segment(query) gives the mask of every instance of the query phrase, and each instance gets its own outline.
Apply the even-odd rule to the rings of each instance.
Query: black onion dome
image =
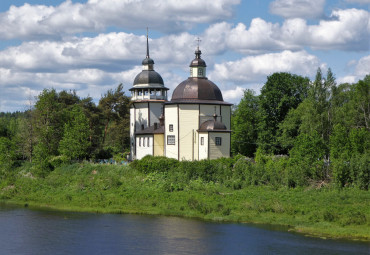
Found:
[[[142,62],[142,65],[149,65],[149,64],[153,65],[154,64],[154,60],[149,57],[145,58]]]
[[[208,120],[204,122],[203,122],[200,127],[199,131],[206,131],[223,130],[227,130],[227,127],[222,122],[213,120]]]
[[[198,67],[198,66],[202,67],[206,67],[206,64],[204,60],[202,58],[201,60],[200,54],[201,56],[201,52],[198,48],[195,52],[196,58],[192,60],[191,64],[190,62],[190,67]]]
[[[221,92],[217,85],[212,82],[206,78],[189,77],[188,79],[180,83],[173,92],[171,102],[180,101],[188,101],[186,100],[195,101],[200,101],[207,100],[219,101],[223,102],[223,97]]]
[[[164,83],[162,78],[156,71],[152,70],[144,70],[138,74],[135,78],[134,83],[133,85],[148,84],[159,84],[164,85]]]

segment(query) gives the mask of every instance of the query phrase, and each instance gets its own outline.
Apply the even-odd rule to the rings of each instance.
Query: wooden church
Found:
[[[131,151],[130,156],[131,160],[140,159],[147,155],[164,156],[181,160],[192,160],[213,159],[230,156],[231,129],[231,104],[223,101],[223,96],[218,86],[206,78],[206,63],[201,57],[201,52],[198,46],[195,52],[195,57],[190,64],[190,77],[179,84],[173,92],[171,100],[167,101],[167,93],[169,89],[165,87],[162,77],[154,69],[154,62],[149,55],[148,36],[147,39],[147,52],[146,57],[142,62],[143,69],[136,77],[130,90],[132,103],[130,110],[130,135]]]

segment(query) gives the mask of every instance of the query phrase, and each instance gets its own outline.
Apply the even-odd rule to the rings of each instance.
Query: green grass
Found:
[[[187,217],[193,217],[208,220],[276,224],[286,226],[289,230],[322,237],[370,240],[369,226],[370,198],[369,192],[353,188],[336,189],[330,186],[318,189],[309,187],[292,189],[281,187],[263,185],[255,186],[246,186],[236,189],[228,180],[227,184],[210,181],[204,181],[200,178],[188,180],[184,179],[181,173],[153,173],[145,174],[127,166],[103,165],[85,163],[68,165],[57,168],[45,178],[35,178],[31,176],[25,166],[18,169],[11,178],[4,180],[0,183],[0,199],[8,202],[53,208],[63,210],[109,213],[127,213],[173,215]]]

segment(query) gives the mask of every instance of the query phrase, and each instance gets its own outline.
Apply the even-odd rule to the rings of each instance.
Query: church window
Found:
[[[221,137],[216,137],[215,140],[216,146],[221,146],[222,142],[222,141]]]
[[[146,138],[144,136],[143,141],[143,147],[145,147]]]
[[[175,136],[173,135],[168,135],[167,138],[167,144],[170,145],[175,145]]]
[[[201,137],[201,145],[204,145],[204,137]]]
[[[200,68],[198,70],[198,75],[203,76],[203,70],[204,69]]]
[[[141,147],[141,136],[139,139],[139,147]]]
[[[190,68],[190,76],[193,77],[193,68]]]
[[[149,147],[150,146],[149,141],[150,140],[148,136],[147,143],[147,147]]]
[[[169,131],[172,132],[173,132],[173,124],[170,124],[169,127]]]

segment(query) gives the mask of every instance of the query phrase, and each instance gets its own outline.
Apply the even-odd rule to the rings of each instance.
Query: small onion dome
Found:
[[[213,120],[208,120],[202,123],[200,127],[199,131],[227,131],[227,127],[222,122],[211,119]]]
[[[199,47],[195,52],[196,57],[195,58],[190,64],[190,67],[206,67],[206,64],[204,60],[203,59],[202,60],[200,56],[201,54],[201,50],[200,52]]]
[[[171,102],[175,103],[182,102],[195,102],[204,103],[225,104],[229,104],[225,102],[224,103],[222,94],[218,86],[211,81],[206,78],[189,77],[188,79],[180,83],[173,92]]]
[[[162,78],[160,74],[153,70],[142,70],[135,78],[133,85],[135,86],[135,85],[159,84],[164,85],[163,79]]]
[[[149,57],[145,58],[142,62],[142,65],[153,65],[154,64],[154,60]]]

